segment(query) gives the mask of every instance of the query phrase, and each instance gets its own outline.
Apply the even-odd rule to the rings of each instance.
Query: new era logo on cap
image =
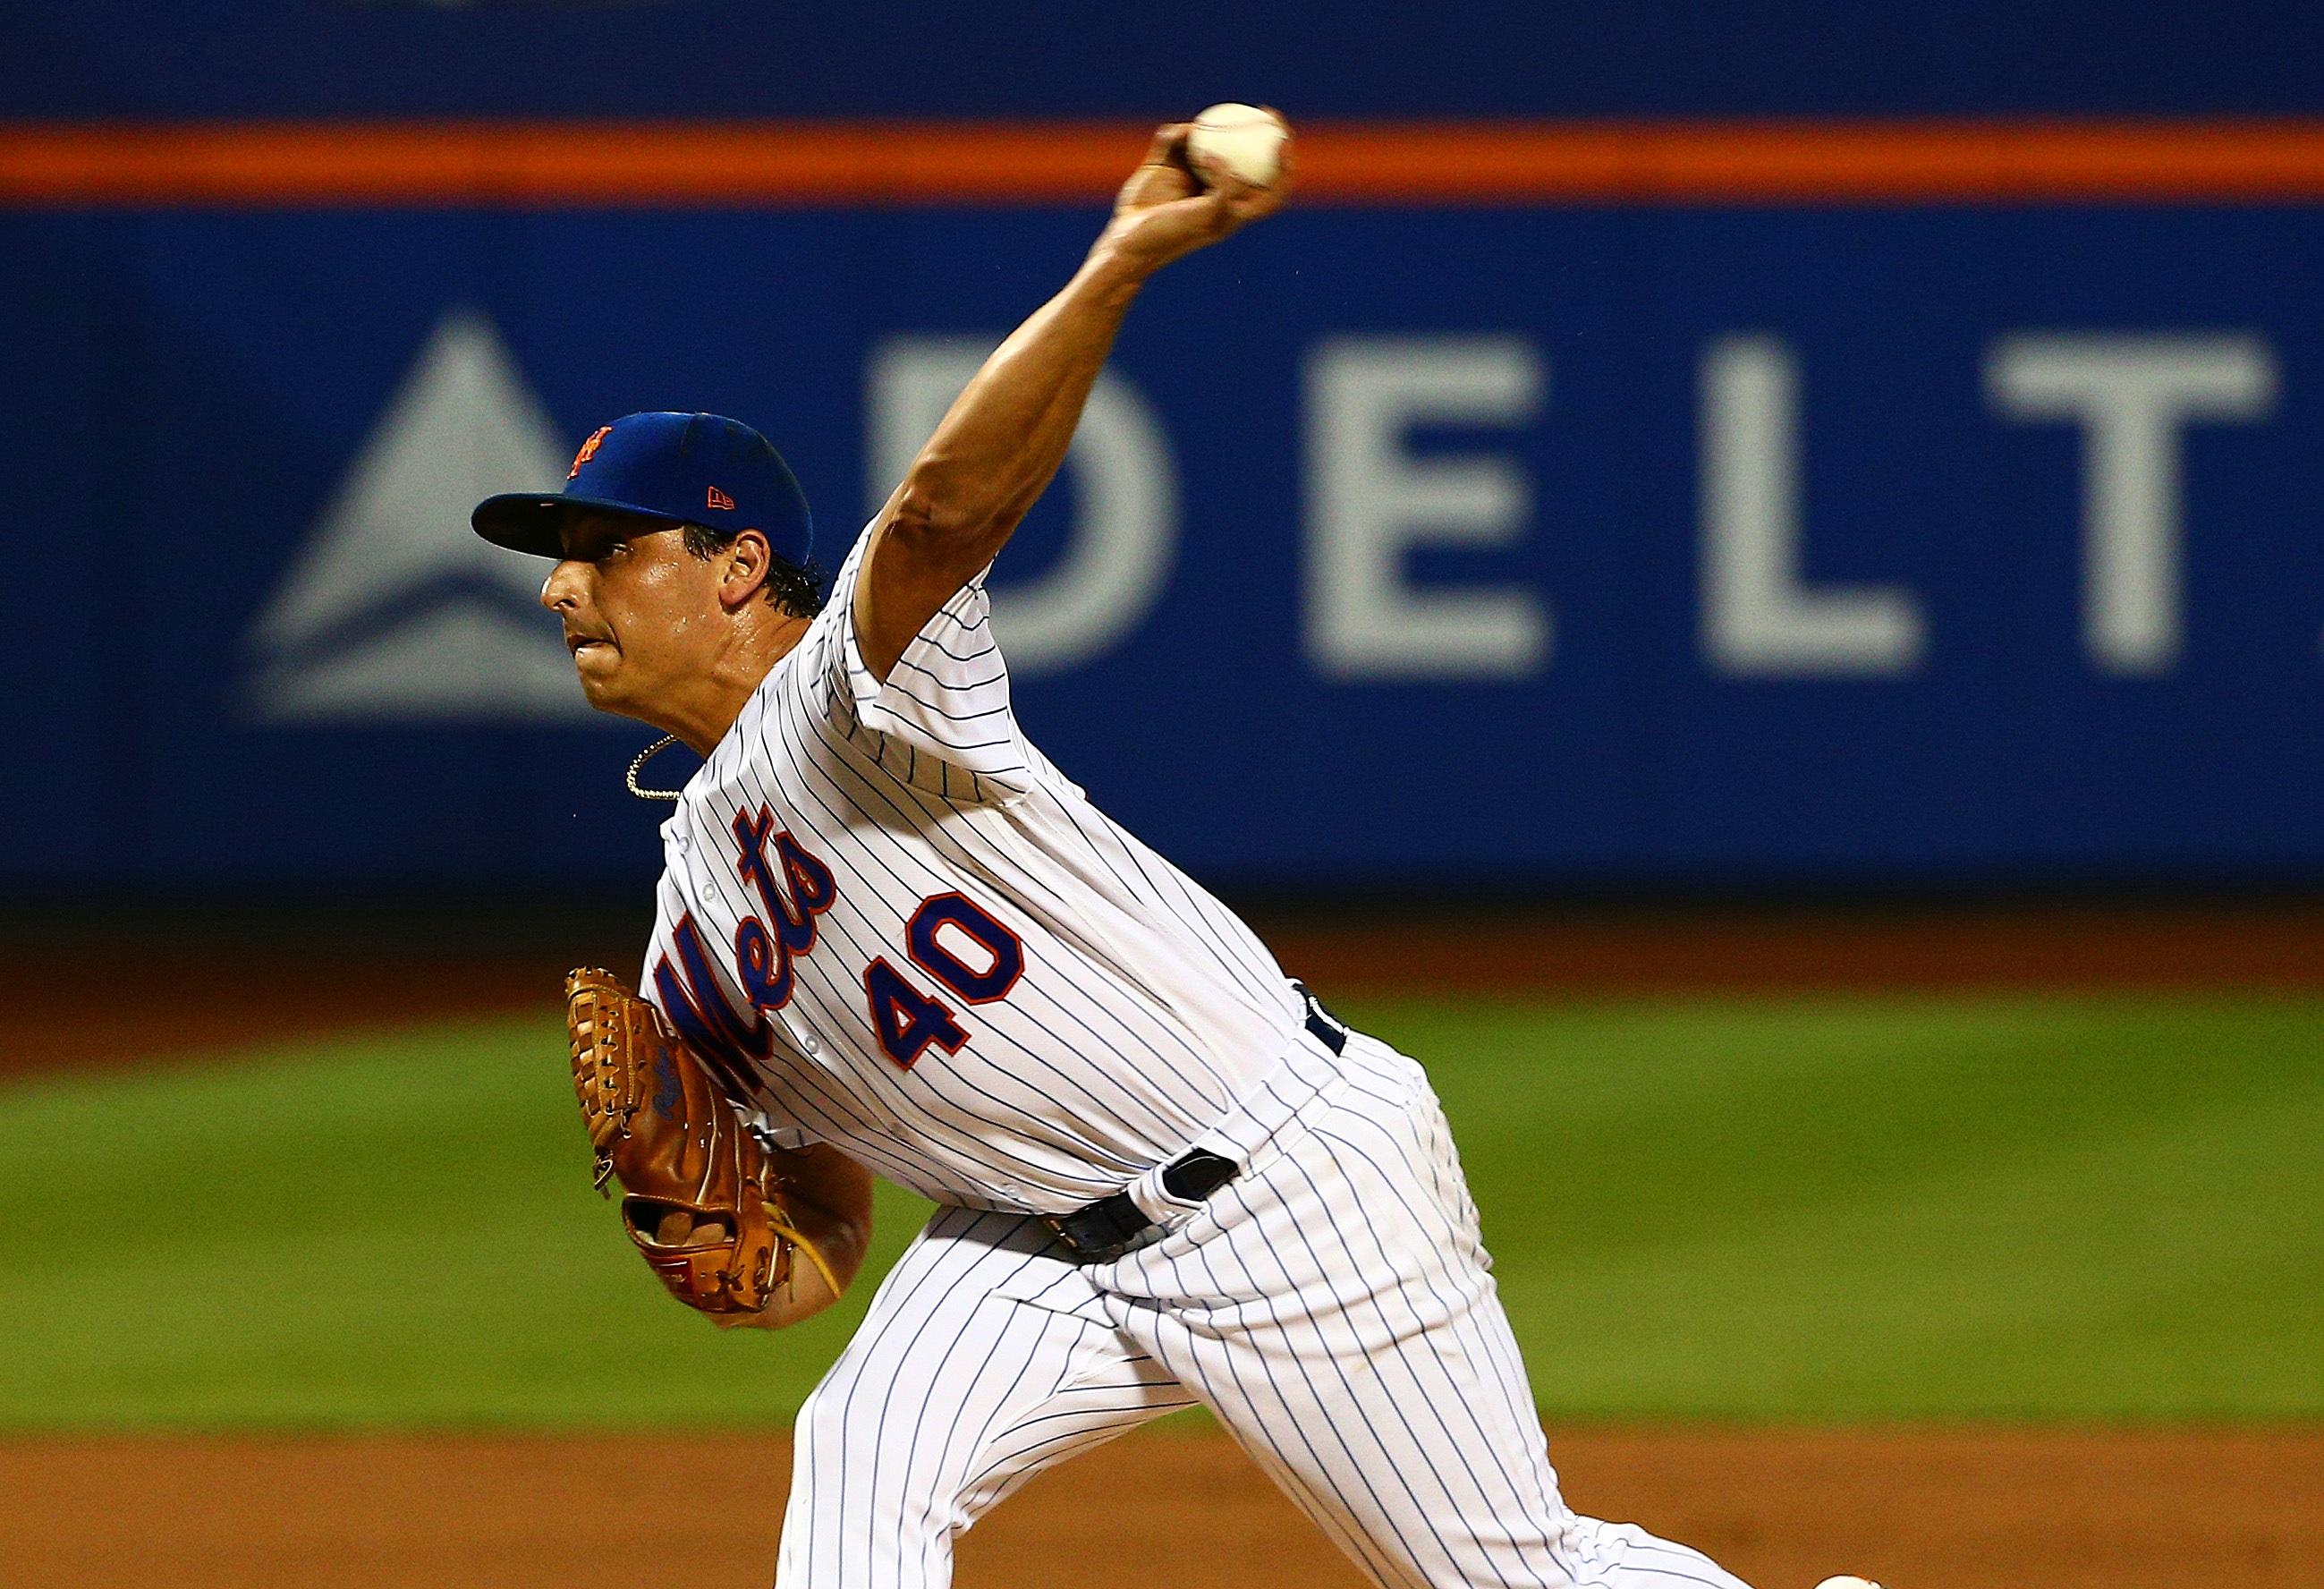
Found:
[[[707,506],[712,509],[732,511],[735,506],[734,500],[715,485],[708,487],[706,500]]]

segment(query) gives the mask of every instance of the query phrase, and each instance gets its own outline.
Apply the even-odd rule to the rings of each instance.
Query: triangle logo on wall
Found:
[[[610,722],[586,706],[559,637],[559,624],[536,602],[546,563],[490,545],[472,533],[468,515],[475,503],[498,491],[545,489],[564,478],[567,448],[489,319],[464,309],[447,313],[437,326],[349,467],[303,550],[254,624],[248,642],[262,660],[247,695],[253,712],[266,722],[442,721],[555,723]]]

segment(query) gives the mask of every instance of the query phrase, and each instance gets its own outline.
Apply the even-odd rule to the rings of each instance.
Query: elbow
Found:
[[[708,1315],[721,1330],[739,1328],[781,1329],[815,1316],[838,1302],[851,1284],[862,1260],[861,1248],[851,1252],[825,1251],[823,1264],[813,1261],[803,1252],[793,1252],[791,1270],[787,1280],[757,1312],[712,1313]],[[830,1264],[827,1275],[824,1264]]]
[[[801,1240],[788,1254],[788,1276],[761,1309],[753,1313],[717,1314],[711,1316],[720,1328],[780,1329],[814,1316],[840,1301],[860,1273],[869,1248],[870,1228],[868,1200],[862,1216],[841,1216],[803,1201],[790,1211]]]
[[[798,1324],[820,1313],[838,1300],[838,1297],[817,1286],[814,1295],[777,1298],[758,1312],[706,1315],[721,1331],[742,1328],[778,1330]]]
[[[898,490],[889,515],[890,533],[907,542],[944,543],[970,536],[984,513],[972,494],[948,486],[937,470],[916,469]]]
[[[851,1288],[860,1273],[868,1253],[871,1232],[867,1208],[865,1217],[835,1219],[817,1234],[816,1251],[822,1260],[817,1278],[827,1278],[828,1301],[835,1301]]]
[[[1026,510],[1014,494],[980,489],[974,485],[949,482],[942,467],[923,466],[915,471],[898,490],[888,514],[887,535],[910,550],[908,554],[934,564],[980,567],[996,554]]]

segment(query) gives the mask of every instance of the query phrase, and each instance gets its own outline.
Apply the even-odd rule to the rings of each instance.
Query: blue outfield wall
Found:
[[[1029,733],[1107,808],[1207,877],[1329,884],[2245,882],[2324,877],[2324,531],[2313,478],[2324,382],[2324,212],[2305,208],[1545,208],[1297,211],[1181,266],[1139,303],[1074,463],[995,576]],[[20,704],[0,800],[0,878],[16,886],[499,882],[568,888],[651,873],[656,815],[620,791],[620,767],[645,731],[582,714],[551,624],[527,605],[540,568],[470,543],[460,515],[484,491],[553,484],[589,429],[638,407],[707,407],[759,423],[795,462],[833,562],[963,366],[1067,275],[1101,217],[1083,208],[755,212],[12,213],[0,217],[0,460],[14,580],[6,665]]]

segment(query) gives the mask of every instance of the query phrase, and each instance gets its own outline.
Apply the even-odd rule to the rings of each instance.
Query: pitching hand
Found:
[[[1186,143],[1191,124],[1167,124],[1158,130],[1143,163],[1132,174],[1117,197],[1113,217],[1096,245],[1149,272],[1230,235],[1247,224],[1277,212],[1288,199],[1294,176],[1291,143],[1284,143],[1277,179],[1267,188],[1254,187],[1215,165],[1194,166]]]

